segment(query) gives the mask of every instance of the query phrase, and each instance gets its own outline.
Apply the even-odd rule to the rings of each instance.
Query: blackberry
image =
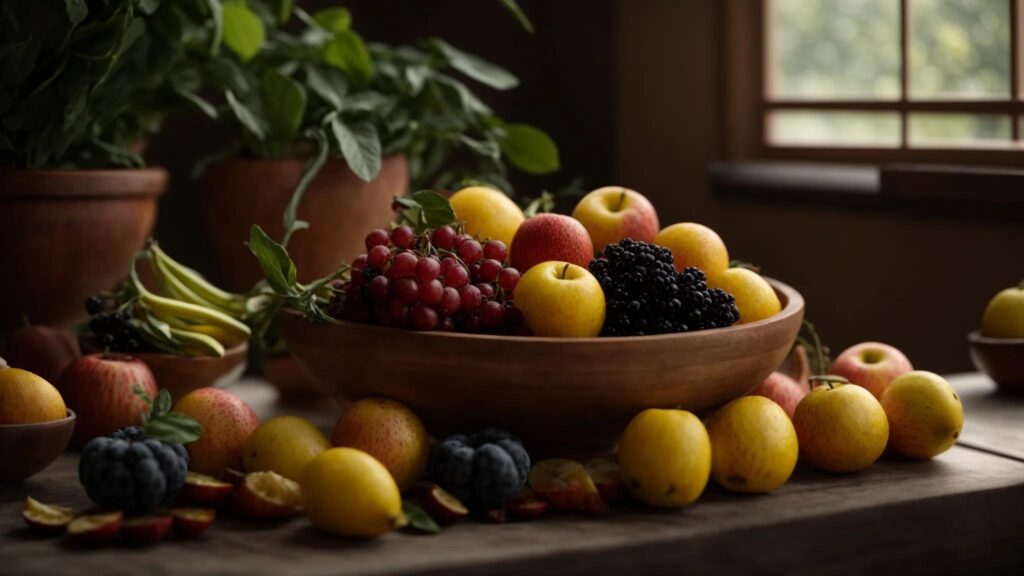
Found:
[[[625,336],[684,332],[729,326],[740,318],[733,295],[719,289],[709,289],[703,272],[694,266],[677,273],[670,249],[626,238],[619,243],[606,246],[602,256],[591,261],[589,268],[601,285],[606,297],[606,317],[602,332],[606,336]]]
[[[89,329],[98,344],[105,349],[110,351],[128,353],[140,351],[143,347],[144,343],[142,335],[132,322],[132,315],[126,310],[101,312],[92,316],[89,322]]]

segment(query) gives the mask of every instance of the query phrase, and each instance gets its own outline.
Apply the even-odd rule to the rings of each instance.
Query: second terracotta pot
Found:
[[[298,211],[298,218],[309,222],[311,228],[295,232],[287,250],[297,265],[299,280],[305,282],[327,275],[363,251],[365,234],[373,228],[386,227],[393,218],[391,207],[392,197],[405,194],[408,187],[408,165],[404,156],[391,156],[384,159],[380,175],[372,182],[361,181],[341,159],[329,159],[321,172],[306,191]],[[258,224],[275,240],[283,236],[282,214],[301,175],[304,163],[301,159],[272,160],[250,159],[231,159],[211,166],[205,176],[204,224],[222,275],[223,286],[234,291],[245,291],[264,276],[246,244],[252,224]]]

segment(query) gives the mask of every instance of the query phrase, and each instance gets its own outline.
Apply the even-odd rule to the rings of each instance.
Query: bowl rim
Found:
[[[0,430],[25,429],[36,427],[40,428],[55,427],[59,427],[75,421],[77,417],[76,413],[70,408],[66,407],[67,414],[66,417],[58,420],[54,420],[30,423],[10,424],[0,424]]]
[[[699,338],[711,334],[721,335],[754,330],[766,325],[779,322],[802,312],[804,308],[804,299],[798,291],[787,284],[772,278],[763,276],[776,292],[786,298],[786,304],[779,312],[768,318],[745,324],[736,324],[727,327],[685,332],[637,336],[607,336],[571,338],[460,333],[454,332],[399,330],[402,334],[425,338],[446,339],[453,341],[489,341],[514,343],[523,342],[563,346],[593,343],[611,344],[648,343],[671,340],[675,342]],[[337,320],[337,325],[369,331],[387,331],[392,334],[396,329],[391,327]],[[285,310],[281,313],[299,318],[300,313],[294,310]]]
[[[223,362],[228,360],[239,354],[243,355],[248,349],[248,340],[232,347],[225,349],[225,353],[222,357],[202,356],[198,356],[192,357],[164,352],[143,351],[143,352],[128,353],[128,355],[138,359],[144,361],[148,358],[153,359],[165,359],[169,360],[174,359],[191,362],[204,363]]]
[[[982,336],[980,330],[974,330],[968,333],[967,337],[969,344],[979,344],[989,346],[1004,346],[1008,347],[1013,346],[1024,346],[1024,338],[997,338]]]

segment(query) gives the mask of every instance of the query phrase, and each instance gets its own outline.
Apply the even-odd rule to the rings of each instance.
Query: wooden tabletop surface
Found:
[[[67,453],[42,472],[20,485],[0,487],[0,575],[126,574],[131,576],[269,574],[305,576],[344,574],[532,574],[647,574],[802,573],[807,574],[1024,573],[1024,399],[994,395],[994,386],[983,377],[969,374],[951,377],[965,404],[966,422],[961,444],[930,462],[913,462],[886,456],[868,471],[851,475],[829,475],[800,467],[788,484],[768,496],[744,496],[727,493],[711,484],[698,503],[682,511],[663,512],[637,507],[616,508],[612,514],[600,517],[550,515],[539,521],[496,525],[467,521],[433,536],[394,533],[373,541],[344,540],[314,531],[303,517],[280,524],[260,524],[224,517],[202,538],[192,541],[167,540],[148,550],[114,546],[92,550],[69,546],[65,541],[30,538],[20,516],[24,496],[83,509],[90,505],[76,478],[77,454]],[[278,406],[275,391],[261,381],[247,380],[232,386],[264,418],[283,413],[304,415],[328,431],[340,410],[329,402],[306,410]]]

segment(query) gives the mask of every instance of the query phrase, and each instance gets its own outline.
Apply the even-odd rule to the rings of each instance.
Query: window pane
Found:
[[[914,113],[910,115],[909,136],[911,147],[938,147],[942,146],[965,147],[1007,146],[1011,143],[1012,137],[1011,116],[976,114]]]
[[[897,99],[900,91],[899,0],[774,0],[766,4],[772,8],[769,17],[771,45],[769,75],[769,95],[778,98],[809,99]]]
[[[771,144],[802,146],[810,145],[821,146],[866,147],[898,147],[900,143],[900,119],[898,113],[881,112],[785,110],[771,112],[768,118],[768,139]]]
[[[911,23],[910,64],[910,94],[912,98],[989,97],[1008,97],[1010,93],[1010,38],[1009,5],[1008,0],[912,0],[910,4]]]

